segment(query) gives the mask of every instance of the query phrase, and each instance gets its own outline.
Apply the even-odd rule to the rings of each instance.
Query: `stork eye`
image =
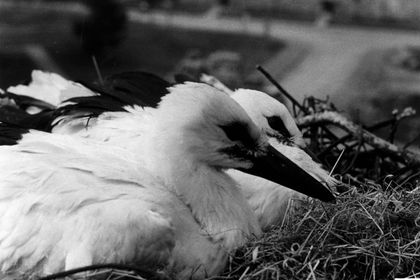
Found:
[[[284,137],[289,138],[292,136],[284,124],[283,120],[278,116],[272,116],[270,117],[266,117],[267,120],[270,127],[274,130],[278,132],[284,136]]]
[[[253,146],[255,142],[255,141],[251,135],[250,135],[248,126],[246,123],[238,122],[233,122],[226,125],[220,126],[228,138],[232,141],[238,141],[242,143],[246,146]]]

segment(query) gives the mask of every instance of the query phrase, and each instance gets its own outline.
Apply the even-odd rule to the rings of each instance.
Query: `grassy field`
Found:
[[[268,41],[264,38],[252,37],[245,34],[230,34],[214,32],[202,32],[145,25],[129,22],[125,38],[117,48],[108,50],[104,55],[98,58],[99,66],[103,75],[114,73],[125,70],[146,70],[162,75],[169,73],[179,61],[189,50],[196,49],[201,50],[204,54],[219,50],[228,50],[235,51],[247,58],[245,62],[245,69],[247,73],[254,71],[255,65],[263,63],[284,47],[284,43],[277,41]],[[2,73],[0,80],[0,87],[5,87],[28,78],[30,73],[28,70],[35,67],[45,70],[51,70],[30,60],[23,50],[27,45],[38,44],[44,47],[65,75],[72,79],[89,81],[97,78],[91,57],[82,50],[80,39],[73,33],[73,25],[77,18],[74,14],[64,14],[27,9],[11,10],[3,9],[0,12],[0,24],[3,28],[0,49],[0,66]]]

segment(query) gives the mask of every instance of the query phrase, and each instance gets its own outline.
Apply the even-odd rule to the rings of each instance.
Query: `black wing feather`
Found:
[[[9,125],[26,129],[33,129],[45,131],[51,131],[51,124],[54,119],[54,110],[45,109],[45,110],[37,114],[29,114],[25,111],[19,108],[14,107],[10,106],[2,106],[0,109],[0,122],[6,124],[4,125]]]
[[[29,129],[27,129],[12,125],[3,123],[0,123],[0,145],[15,145],[23,136],[25,134],[29,132]]]
[[[171,85],[169,82],[153,74],[140,71],[134,71],[132,72],[125,72],[113,75],[105,79],[105,88],[112,93],[118,94],[121,100],[125,102],[128,105],[139,105],[143,106],[156,107],[160,101],[162,97],[168,93],[168,89]]]
[[[112,75],[106,78],[103,85],[97,85],[80,82],[83,85],[97,94],[96,96],[90,96],[76,97],[68,99],[68,104],[55,109],[53,105],[31,97],[18,95],[9,92],[5,95],[14,100],[19,107],[18,109],[11,106],[4,106],[0,108],[0,122],[1,122],[19,127],[36,129],[44,131],[51,131],[53,124],[57,124],[55,119],[63,116],[67,116],[71,115],[75,118],[88,117],[96,117],[104,112],[111,111],[125,111],[124,107],[128,105],[134,105],[156,107],[164,95],[166,95],[171,84],[163,79],[153,74],[140,71],[133,71]],[[32,115],[23,110],[30,106],[35,106],[44,110],[40,113]]]
[[[79,82],[91,90],[98,93],[101,96],[106,96],[110,98],[110,101],[114,100],[118,101],[125,106],[128,105],[134,105],[156,107],[162,97],[168,93],[168,89],[171,85],[170,83],[155,75],[150,73],[139,71],[134,71],[132,72],[125,72],[112,75],[106,78],[103,85],[97,85]]]
[[[14,100],[17,106],[22,109],[26,110],[27,108],[31,106],[35,106],[41,109],[42,110],[50,110],[55,108],[55,106],[47,102],[28,96],[22,95],[18,95],[10,92],[6,92],[2,97],[7,97]]]
[[[160,101],[162,97],[168,93],[168,89],[172,84],[155,75],[150,73],[139,71],[125,72],[109,76],[104,81],[104,85],[97,85],[79,82],[92,91],[98,93],[98,96],[77,97],[66,100],[69,104],[58,108],[55,113],[56,118],[61,116],[72,115],[75,117],[96,117],[104,112],[111,111],[125,111],[124,107],[128,105],[134,105],[156,107]]]
[[[88,97],[77,97],[66,100],[71,104],[57,108],[54,113],[55,118],[62,116],[72,115],[77,118],[80,117],[96,117],[105,112],[125,111],[123,108],[126,104],[107,96],[92,96]]]

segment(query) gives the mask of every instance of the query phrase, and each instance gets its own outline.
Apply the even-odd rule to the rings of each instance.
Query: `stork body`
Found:
[[[143,264],[167,264],[168,273],[174,273],[178,279],[198,278],[219,273],[224,266],[227,254],[245,241],[248,236],[260,234],[260,228],[248,205],[230,177],[210,164],[228,160],[214,157],[215,162],[201,162],[197,159],[205,155],[187,151],[193,144],[200,145],[199,131],[192,131],[190,137],[191,145],[177,141],[177,137],[185,138],[189,130],[179,131],[182,125],[198,126],[204,119],[195,122],[191,117],[202,112],[194,111],[175,126],[159,122],[159,113],[155,117],[155,130],[143,136],[156,156],[152,162],[142,164],[150,168],[163,157],[159,168],[152,171],[166,182],[157,179],[130,155],[130,151],[104,144],[62,135],[31,132],[17,146],[1,147],[2,180],[0,184],[1,208],[0,262],[2,272],[8,275],[41,275],[88,264],[109,262]],[[173,97],[166,103],[162,104],[163,111],[169,111],[177,98]],[[239,111],[239,116],[247,122],[246,113]],[[238,162],[240,166],[249,166],[249,162]],[[159,134],[166,130],[166,140]],[[179,157],[183,158],[184,164],[178,165]]]
[[[74,138],[58,135],[42,135],[38,133],[33,133],[20,144],[0,153],[7,161],[1,161],[2,174],[7,180],[1,184],[0,223],[0,262],[2,272],[13,277],[22,277],[37,276],[92,264],[103,263],[126,263],[147,266],[167,265],[168,272],[176,274],[180,280],[192,275],[194,279],[217,273],[224,267],[226,254],[244,240],[244,233],[228,234],[230,242],[226,249],[220,240],[224,234],[213,236],[199,224],[186,204],[171,192],[145,170],[139,167],[125,150],[112,148],[107,145],[75,142]],[[248,234],[254,233],[258,234],[258,226],[246,228]],[[73,149],[74,145],[85,149]]]
[[[238,186],[246,198],[258,220],[259,224],[263,230],[268,230],[271,226],[280,224],[285,217],[287,209],[289,205],[298,205],[302,200],[306,200],[307,196],[295,191],[259,177],[255,176],[233,169],[226,171],[238,184]],[[87,138],[102,141],[115,146],[134,151],[143,151],[137,153],[137,159],[141,161],[145,157],[154,158],[156,154],[150,154],[143,142],[140,146],[138,140],[148,130],[148,126],[143,125],[141,129],[132,129],[136,124],[141,123],[146,124],[148,119],[152,117],[153,108],[126,107],[127,112],[112,112],[104,113],[94,120],[89,123],[89,127],[78,131],[77,135]],[[329,186],[333,186],[338,182],[329,176],[328,172],[317,163],[303,150],[299,147],[292,145],[279,142],[278,139],[273,136],[268,138],[271,145],[319,181]],[[274,135],[274,131],[268,133],[263,130],[266,134]],[[65,125],[58,128],[61,132]],[[274,111],[273,114],[279,115],[278,111]],[[299,135],[294,139],[300,139]],[[158,137],[165,137],[162,134]]]
[[[176,86],[154,112],[148,132],[143,134],[138,146],[144,153],[151,152],[154,157],[144,157],[143,164],[132,155],[135,151],[85,139],[33,131],[25,136],[18,145],[0,147],[0,167],[2,174],[0,181],[0,270],[7,277],[33,277],[85,265],[111,262],[141,265],[165,265],[166,271],[178,279],[199,279],[219,273],[225,265],[227,255],[253,235],[259,236],[261,230],[246,200],[231,177],[223,171],[229,168],[238,168],[305,192],[305,185],[313,185],[316,191],[307,193],[326,200],[334,199],[331,193],[325,191],[323,186],[274,150],[239,105],[211,87],[199,83]],[[280,160],[275,167],[265,164],[267,158],[270,162]]]
[[[236,101],[245,109],[252,119],[271,139],[271,143],[275,148],[312,175],[320,181],[330,185],[335,185],[334,181],[322,167],[311,159],[305,152],[296,146],[305,147],[302,135],[289,112],[285,106],[262,92],[240,89],[231,96]],[[57,125],[53,129],[53,133],[73,134],[87,138],[98,140],[136,152],[135,157],[140,163],[145,157],[154,158],[157,154],[150,153],[150,149],[143,143],[139,145],[141,137],[150,127],[152,112],[156,109],[150,108],[142,108],[138,106],[125,106],[123,112],[104,112],[96,118],[80,118],[78,114],[65,116],[57,121]],[[257,217],[260,225],[263,229],[267,229],[272,225],[279,224],[285,216],[287,207],[292,200],[306,199],[299,193],[278,185],[270,181],[234,170],[228,172],[235,180],[239,182],[239,186]],[[280,131],[276,130],[278,127],[271,128],[267,117],[277,118],[277,123],[284,124]],[[287,144],[277,141],[280,137],[283,141],[288,136],[292,141]],[[165,137],[163,134],[157,137]],[[195,93],[190,89],[191,94]]]

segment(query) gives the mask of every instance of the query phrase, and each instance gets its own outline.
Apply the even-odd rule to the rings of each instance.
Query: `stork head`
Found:
[[[319,182],[279,152],[268,143],[268,138],[254,123],[243,109],[227,95],[208,85],[199,83],[185,83],[171,88],[169,94],[163,98],[156,113],[156,127],[164,136],[168,145],[155,143],[161,151],[169,157],[177,158],[179,166],[183,164],[183,158],[189,158],[184,163],[192,163],[198,166],[202,164],[208,166],[217,172],[230,168],[237,169],[256,176],[264,178],[316,198],[326,201],[334,200],[333,195]]]
[[[281,142],[286,140],[290,140],[295,144],[301,148],[305,148],[306,146],[302,134],[298,128],[293,118],[286,107],[286,106],[267,94],[259,91],[247,89],[237,89],[231,97],[241,105],[256,124],[256,125],[262,129],[264,133],[271,137],[277,138]]]

